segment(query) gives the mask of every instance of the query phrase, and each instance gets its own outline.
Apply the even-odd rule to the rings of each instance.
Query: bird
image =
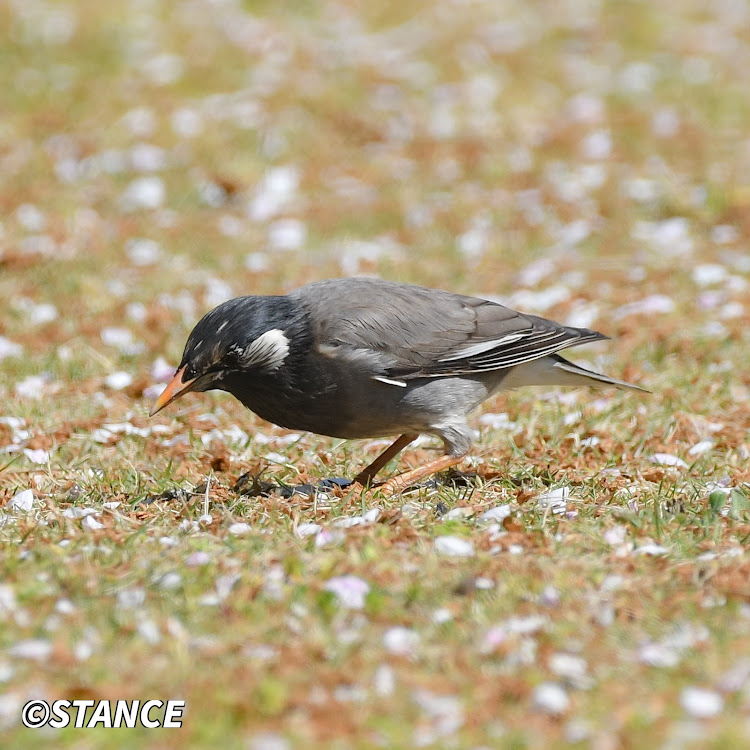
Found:
[[[369,488],[380,470],[422,433],[442,439],[444,454],[377,486],[387,494],[402,491],[432,474],[456,465],[468,454],[476,434],[467,421],[468,415],[495,393],[524,386],[582,386],[607,387],[648,392],[642,387],[589,370],[558,355],[561,350],[608,338],[595,330],[563,325],[536,315],[523,313],[487,299],[376,278],[354,277],[315,281],[283,295],[237,297],[216,306],[197,323],[188,337],[177,372],[153,404],[151,416],[189,392],[217,389],[228,392],[261,418],[282,427],[345,439],[399,437],[353,479],[355,483]]]

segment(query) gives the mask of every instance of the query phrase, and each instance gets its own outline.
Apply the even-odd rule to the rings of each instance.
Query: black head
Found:
[[[293,303],[286,297],[245,296],[227,301],[206,314],[189,335],[177,373],[151,408],[152,415],[172,401],[190,391],[205,391],[221,387],[228,374],[240,371],[246,374],[271,375],[282,367],[290,351],[290,335],[288,331],[296,319]]]

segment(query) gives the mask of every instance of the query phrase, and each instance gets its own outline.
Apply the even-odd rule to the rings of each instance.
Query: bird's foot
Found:
[[[456,488],[464,488],[472,485],[479,475],[475,472],[464,472],[454,468],[450,468],[447,472],[433,476],[421,484],[421,486],[430,489],[437,489],[444,486]]]
[[[242,475],[234,485],[234,491],[242,495],[254,497],[259,496],[267,496],[277,493],[286,499],[296,496],[311,497],[318,493],[329,492],[336,489],[346,489],[354,482],[342,477],[333,477],[320,480],[316,484],[308,483],[293,485],[280,485],[260,480],[258,476],[248,473]]]
[[[298,485],[284,486],[277,487],[277,491],[285,498],[289,498],[297,495],[311,497],[319,493],[324,493],[338,489],[345,490],[353,484],[352,480],[341,477],[332,477],[323,479],[314,484],[307,483]]]
[[[461,461],[462,457],[450,456],[446,455],[425,464],[415,469],[403,473],[385,482],[377,487],[378,491],[387,496],[397,494],[420,481],[430,475],[456,465]]]

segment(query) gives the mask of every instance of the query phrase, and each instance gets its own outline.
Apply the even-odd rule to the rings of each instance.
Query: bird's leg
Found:
[[[415,433],[406,433],[402,435],[387,448],[373,461],[355,477],[353,481],[365,487],[368,486],[377,473],[395,456],[419,436]]]
[[[425,464],[415,469],[403,473],[389,480],[377,488],[386,495],[392,495],[400,492],[430,475],[457,464],[462,460],[463,456],[458,456],[444,455]]]

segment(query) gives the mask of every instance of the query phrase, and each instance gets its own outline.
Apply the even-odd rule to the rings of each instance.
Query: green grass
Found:
[[[678,2],[617,4],[469,3],[158,3],[122,5],[82,2],[14,5],[0,12],[10,37],[0,50],[0,336],[21,346],[23,355],[0,358],[0,415],[23,423],[0,423],[0,507],[25,488],[35,490],[32,512],[0,511],[0,745],[15,748],[373,748],[742,747],[748,742],[750,476],[748,427],[750,270],[747,260],[746,27],[732,12]],[[395,497],[346,491],[319,499],[241,494],[234,486],[246,472],[283,486],[355,474],[379,452],[379,446],[290,433],[264,423],[224,394],[191,395],[149,420],[151,366],[159,355],[175,366],[192,325],[215,303],[218,280],[235,294],[278,294],[315,279],[361,273],[501,298],[561,322],[586,312],[588,325],[614,338],[580,353],[592,366],[648,387],[654,394],[516,392],[495,398],[482,411],[508,414],[515,428],[485,426],[463,468],[478,475],[468,486],[441,485]],[[19,721],[28,699],[185,699],[183,728],[26,730]],[[299,189],[266,216],[255,201],[270,168],[295,167]],[[161,179],[164,201],[155,207],[126,205],[123,196],[137,178]],[[698,718],[682,705],[689,687],[706,688],[724,702],[716,717]],[[345,575],[369,586],[359,608],[347,609],[328,583]],[[304,241],[292,250],[273,246],[282,219],[304,222]],[[539,685],[562,685],[569,702],[555,715],[539,705]],[[129,240],[157,241],[159,254],[141,266],[128,255]],[[442,536],[472,543],[473,555],[446,558],[435,545]],[[417,466],[435,453],[424,445],[406,451],[387,471]],[[674,308],[623,314],[623,306],[658,294]],[[107,327],[129,330],[134,349],[104,343]],[[541,507],[536,498],[560,487],[569,491],[563,507]],[[130,386],[114,391],[105,379],[121,369],[133,376]],[[54,304],[58,317],[35,323],[41,304]],[[486,523],[483,512],[508,505],[508,517]],[[24,397],[23,382],[44,372],[46,380]],[[686,466],[660,465],[655,454],[676,455]],[[377,521],[348,525],[375,508]],[[38,658],[22,655],[37,640]]]

